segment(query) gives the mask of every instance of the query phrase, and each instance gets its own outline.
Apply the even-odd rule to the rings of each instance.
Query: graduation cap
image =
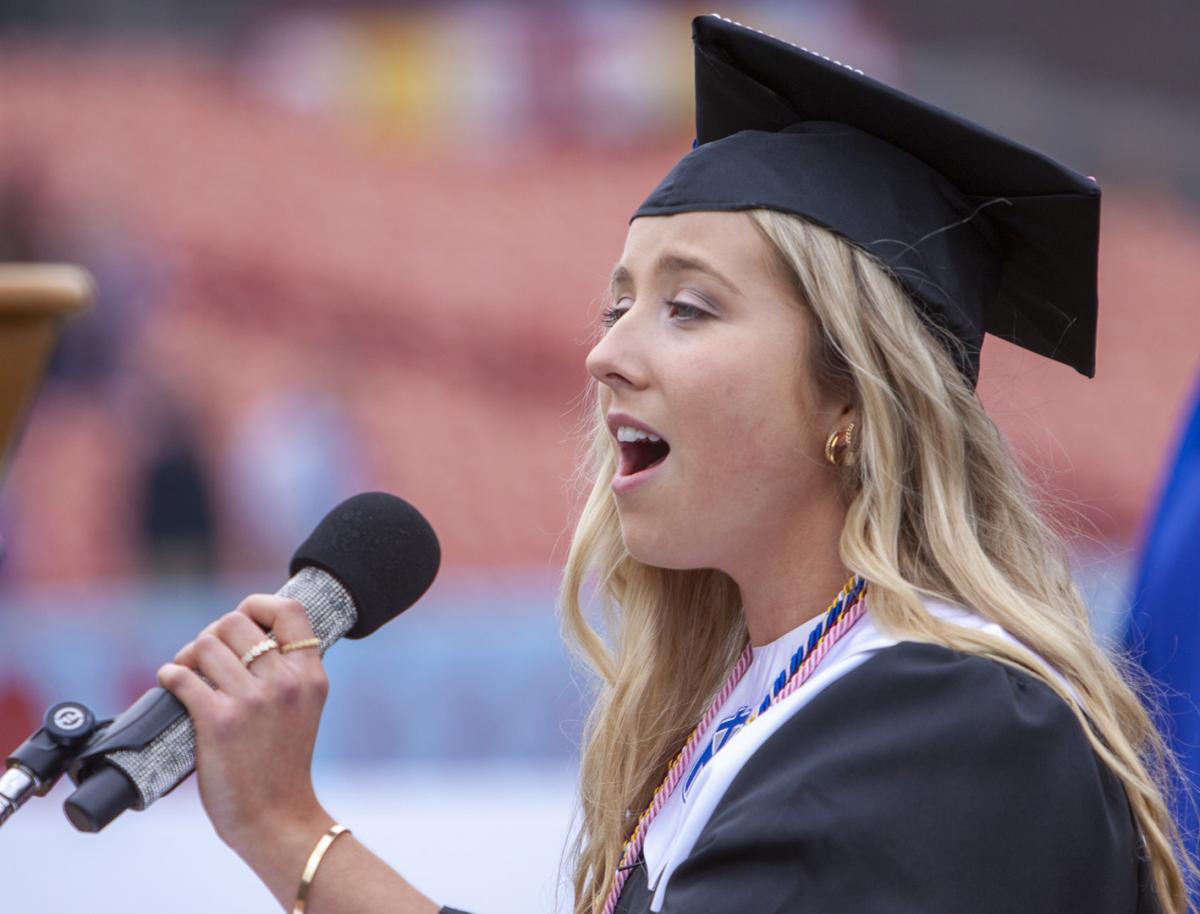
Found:
[[[796,214],[833,231],[881,260],[911,295],[926,323],[963,345],[950,347],[963,373],[975,383],[985,331],[1094,376],[1100,189],[1096,183],[1009,139],[867,77],[861,71],[715,15],[694,19],[697,142],[634,214],[633,218],[693,211],[728,211],[763,208]]]

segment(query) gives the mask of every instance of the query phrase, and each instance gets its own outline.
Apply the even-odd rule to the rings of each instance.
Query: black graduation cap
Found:
[[[966,351],[953,353],[972,384],[978,376],[980,348],[985,331],[1094,376],[1100,190],[1097,184],[1024,146],[865,76],[862,71],[714,15],[694,19],[697,143],[642,204],[632,218],[683,212],[764,208],[800,215],[837,233],[880,259],[912,295],[927,322],[963,343]]]

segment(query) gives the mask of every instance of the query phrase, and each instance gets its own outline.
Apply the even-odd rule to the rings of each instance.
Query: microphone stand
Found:
[[[31,797],[47,795],[64,773],[70,773],[74,781],[78,761],[85,754],[94,735],[111,724],[112,720],[97,721],[93,712],[80,702],[66,701],[54,705],[47,710],[41,727],[13,752],[6,760],[6,769],[0,777],[0,827]]]

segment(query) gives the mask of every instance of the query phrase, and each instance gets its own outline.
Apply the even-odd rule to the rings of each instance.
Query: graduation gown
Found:
[[[822,914],[1159,914],[1123,787],[1094,754],[1075,715],[1055,693],[1036,678],[994,661],[928,644],[901,642],[870,651],[867,658],[823,687],[763,740],[739,766],[658,896],[663,914],[729,914],[735,912]],[[615,909],[620,914],[645,914],[653,909],[645,865],[636,866]]]

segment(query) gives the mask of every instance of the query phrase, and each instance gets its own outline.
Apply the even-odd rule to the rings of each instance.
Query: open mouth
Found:
[[[639,440],[620,442],[620,463],[618,471],[619,476],[631,476],[644,471],[663,462],[671,449],[666,441],[660,439],[655,441],[644,438]]]

